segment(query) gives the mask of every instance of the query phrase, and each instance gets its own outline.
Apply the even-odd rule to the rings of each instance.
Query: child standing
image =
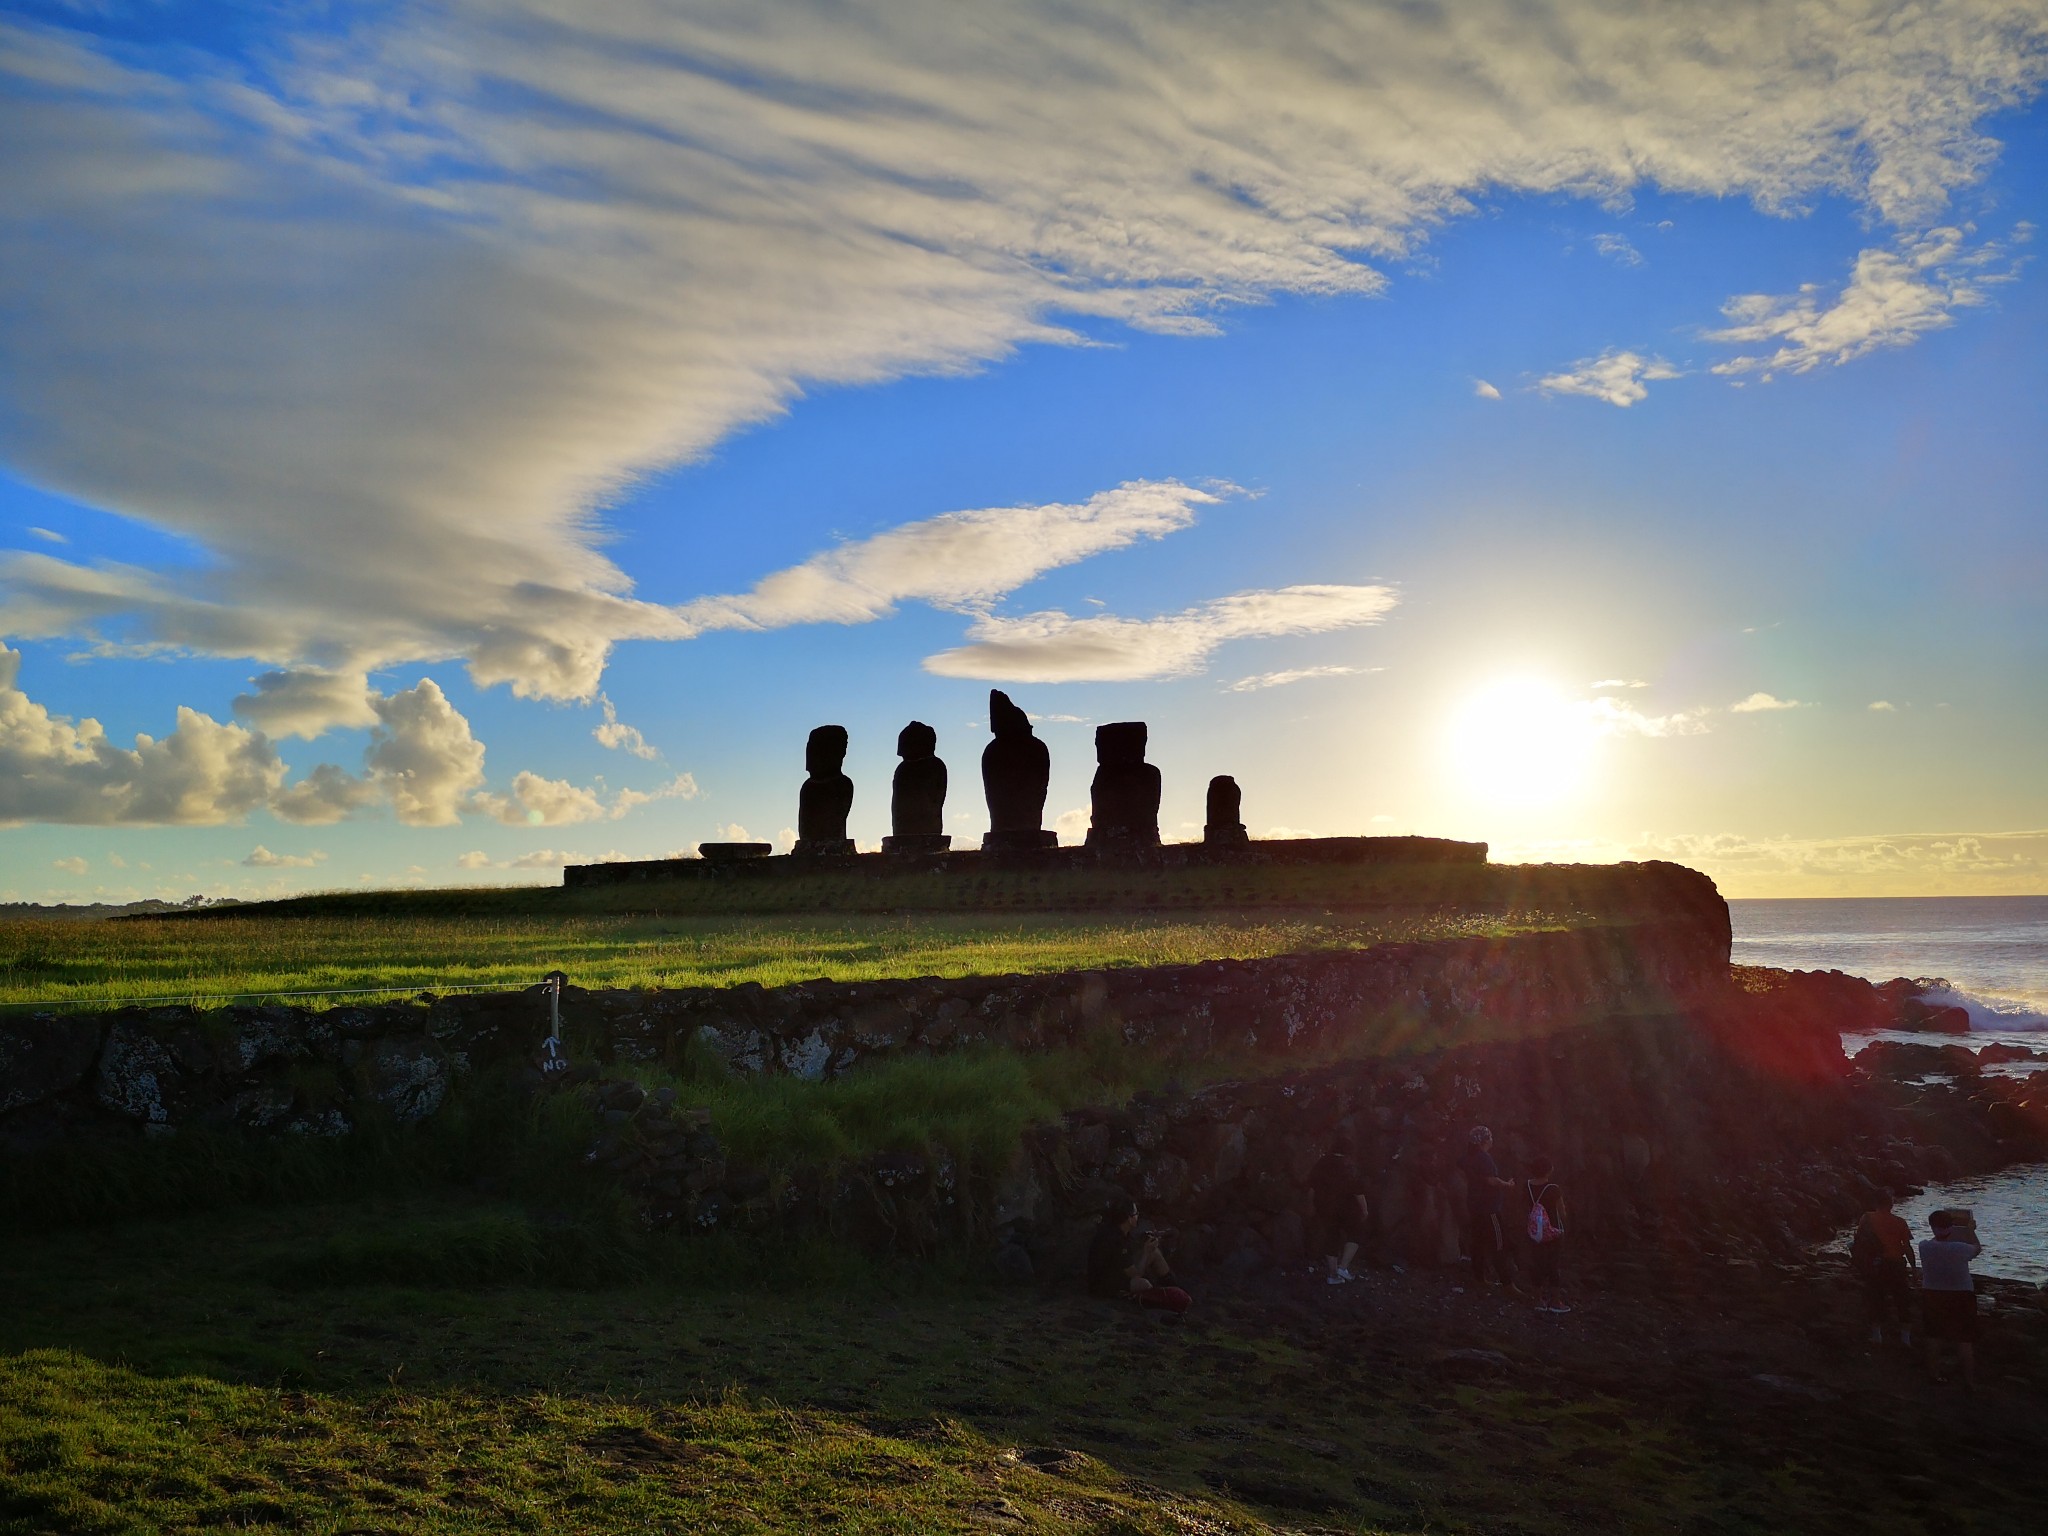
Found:
[[[1538,1158],[1531,1163],[1529,1175],[1523,1182],[1528,1205],[1526,1231],[1529,1244],[1528,1273],[1537,1311],[1560,1315],[1572,1310],[1562,1299],[1560,1276],[1561,1249],[1566,1230],[1566,1204],[1560,1187],[1552,1179],[1553,1166],[1549,1158]]]

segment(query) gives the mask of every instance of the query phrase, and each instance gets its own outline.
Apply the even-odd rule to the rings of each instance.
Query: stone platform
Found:
[[[776,881],[826,873],[886,879],[902,873],[938,873],[965,878],[994,868],[1063,871],[1282,866],[1405,864],[1485,865],[1486,843],[1413,836],[1270,839],[1234,844],[1181,843],[1143,849],[1099,849],[1064,847],[999,852],[969,851],[781,855],[749,858],[682,858],[567,866],[563,885],[572,888],[668,881]]]

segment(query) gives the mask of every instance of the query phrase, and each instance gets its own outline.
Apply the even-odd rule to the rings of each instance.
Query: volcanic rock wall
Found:
[[[1666,1010],[1726,989],[1728,951],[1724,911],[1715,897],[1704,921],[1681,906],[1643,920],[1513,936],[1172,966],[1054,974],[638,991],[564,991],[561,1023],[571,1058],[607,1070],[629,1063],[673,1063],[710,1048],[739,1070],[824,1079],[896,1053],[946,1051],[981,1042],[1039,1051],[1114,1031],[1124,1042],[1201,1056],[1244,1051],[1300,1056],[1485,1034],[1539,1034],[1610,1013]],[[433,1114],[461,1074],[493,1064],[533,1063],[548,1028],[549,1000],[535,990],[312,1012],[280,1006],[199,1011],[180,1007],[0,1018],[0,1146],[36,1145],[80,1132],[165,1134],[185,1125],[236,1127],[255,1133],[343,1134],[367,1115],[414,1121]]]

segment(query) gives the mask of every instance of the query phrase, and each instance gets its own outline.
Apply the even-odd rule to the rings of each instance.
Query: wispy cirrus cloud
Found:
[[[977,610],[1052,570],[1191,526],[1198,508],[1241,492],[1229,485],[1202,489],[1169,480],[1129,482],[1078,503],[1030,505],[956,512],[902,525],[823,553],[762,579],[748,594],[701,598],[678,610],[690,631],[737,628],[772,628],[811,623],[865,623],[889,616],[902,601],[920,601],[946,608]]]
[[[1322,665],[1302,668],[1288,669],[1244,677],[1226,685],[1225,692],[1248,692],[1288,685],[1306,680],[1329,677],[1353,675],[1382,670],[1378,668],[1363,669],[1346,665]]]
[[[805,387],[959,370],[1108,321],[1173,332],[1212,329],[1222,307],[1279,293],[1357,294],[1494,191],[1612,197],[1644,184],[1786,211],[1839,194],[1897,229],[1924,229],[1997,152],[1981,121],[2039,85],[2048,20],[2011,0],[1956,0],[1935,10],[1733,4],[1683,9],[1479,0],[1452,15],[1403,5],[1218,7],[996,0],[551,5],[505,2],[353,8],[327,26],[209,57],[187,37],[157,46],[73,12],[69,24],[0,23],[0,323],[10,336],[0,454],[37,482],[192,541],[210,560],[175,572],[19,552],[0,567],[0,632],[186,651],[351,677],[408,662],[463,658],[476,682],[539,697],[590,697],[620,640],[685,638],[693,619],[633,595],[631,575],[603,552],[600,507],[636,476],[702,454],[737,428],[773,417]],[[1630,405],[1659,364],[1556,375],[1592,397]],[[815,600],[849,597],[827,569]],[[1739,326],[1783,324],[1761,308]]]
[[[1685,372],[1659,357],[1645,357],[1633,351],[1610,349],[1593,358],[1583,359],[1568,369],[1539,378],[1536,388],[1544,394],[1581,396],[1601,400],[1625,409],[1647,397],[1649,383],[1681,378]]]
[[[985,615],[970,626],[967,645],[926,658],[925,670],[943,676],[1018,682],[1127,681],[1181,675],[1199,670],[1218,647],[1232,640],[1325,632],[1379,623],[1399,600],[1396,590],[1384,585],[1303,585],[1241,593],[1150,620],[1098,615],[1077,618],[1057,609],[1014,617]]]

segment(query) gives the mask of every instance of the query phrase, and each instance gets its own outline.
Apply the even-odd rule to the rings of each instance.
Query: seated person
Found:
[[[1191,1305],[1191,1296],[1176,1285],[1160,1245],[1160,1234],[1150,1231],[1137,1235],[1138,1207],[1126,1196],[1111,1200],[1090,1244],[1088,1260],[1088,1284],[1091,1295],[1134,1300],[1144,1306],[1182,1314]]]

